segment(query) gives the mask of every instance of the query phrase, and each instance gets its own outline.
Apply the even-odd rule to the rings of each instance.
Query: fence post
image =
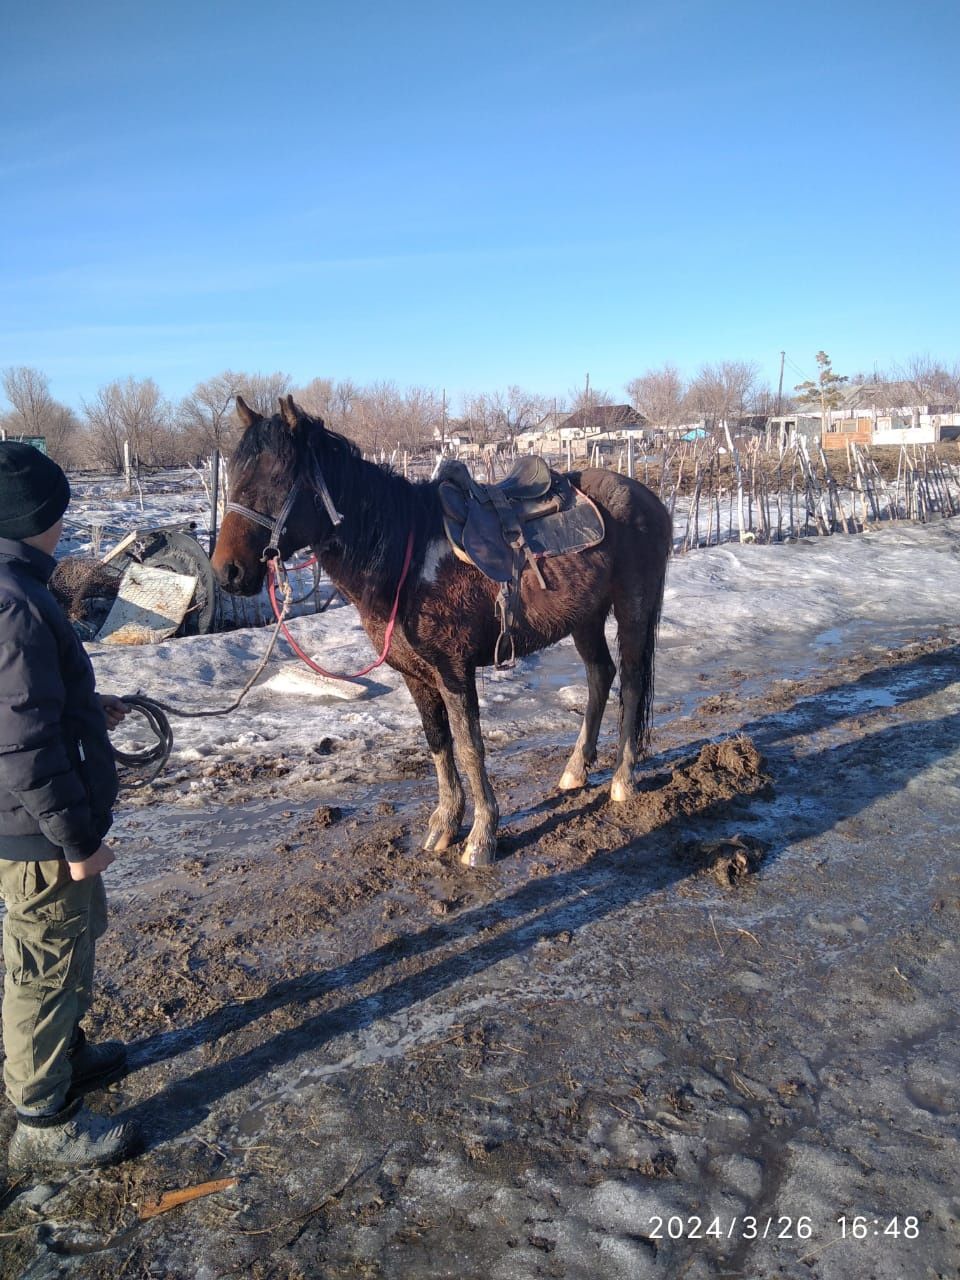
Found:
[[[209,546],[209,553],[212,557],[216,543],[218,530],[219,479],[220,463],[220,449],[215,448],[210,460],[211,472],[211,512]]]

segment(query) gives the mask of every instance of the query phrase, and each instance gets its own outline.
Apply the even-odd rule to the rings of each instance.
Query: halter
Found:
[[[267,529],[271,534],[261,556],[262,563],[280,558],[279,542],[287,527],[287,521],[306,478],[300,474],[294,482],[276,518],[270,516],[232,501],[225,504],[225,513],[234,512]],[[320,497],[334,528],[342,522],[344,518],[334,505],[322,472],[311,449],[309,456],[310,464],[309,471],[315,498]]]
[[[314,500],[320,498],[334,527],[342,523],[344,518],[334,505],[315,454],[310,449],[307,476],[298,474],[276,519],[236,502],[225,503],[225,512],[234,512],[267,529],[270,535],[260,561],[265,562],[269,595],[277,620],[278,629],[282,629],[293,650],[309,667],[323,676],[353,681],[379,666],[387,660],[399,611],[400,596],[410,568],[414,546],[414,529],[409,532],[403,565],[389,618],[385,630],[383,648],[378,658],[358,672],[350,675],[330,672],[318,665],[299,648],[285,625],[285,619],[290,603],[290,587],[279,551],[279,540],[286,531],[286,523],[303,484],[309,479],[314,491]],[[284,608],[279,607],[276,596],[276,585],[278,581],[285,596]],[[315,562],[309,561],[298,569]]]

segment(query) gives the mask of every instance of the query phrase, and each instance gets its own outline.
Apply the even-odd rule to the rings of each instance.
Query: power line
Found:
[[[786,362],[793,372],[797,374],[805,381],[816,381],[808,372],[803,370],[794,362],[788,357],[786,357]]]

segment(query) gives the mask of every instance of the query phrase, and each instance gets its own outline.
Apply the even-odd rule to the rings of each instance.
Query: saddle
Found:
[[[501,627],[493,661],[501,667],[500,651],[505,638],[510,640],[511,660],[515,652],[513,632],[519,618],[521,574],[528,566],[542,590],[548,589],[537,560],[582,551],[601,543],[605,532],[602,515],[593,502],[574,487],[567,476],[552,471],[539,455],[519,459],[510,474],[498,484],[487,485],[476,482],[463,462],[444,460],[437,474],[446,535],[455,554],[501,586],[495,603]]]

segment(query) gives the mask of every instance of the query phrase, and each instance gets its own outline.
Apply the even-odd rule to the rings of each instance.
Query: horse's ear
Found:
[[[235,402],[237,413],[243,426],[248,428],[260,419],[260,415],[248,406],[241,395],[237,394]]]
[[[293,399],[292,395],[288,395],[280,398],[280,413],[285,423],[292,432],[296,431],[303,417],[302,412]]]

